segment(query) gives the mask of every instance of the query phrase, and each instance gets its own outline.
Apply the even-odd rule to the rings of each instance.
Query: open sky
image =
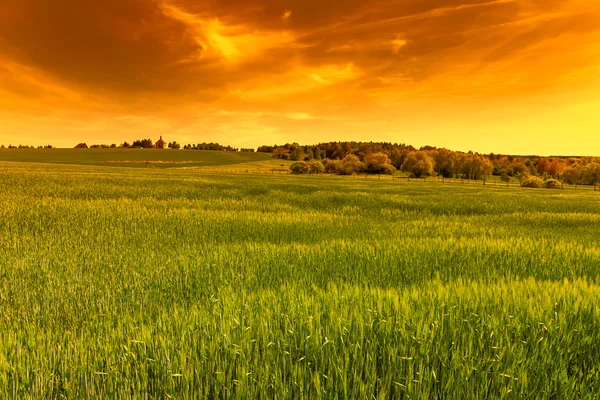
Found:
[[[445,147],[455,150],[519,154],[600,155],[600,2],[594,0],[95,0],[3,0],[0,9],[0,144],[50,144],[67,148],[79,143],[118,143],[144,138],[175,140],[183,144],[210,141],[245,147],[296,141],[305,144],[343,140],[384,141]]]

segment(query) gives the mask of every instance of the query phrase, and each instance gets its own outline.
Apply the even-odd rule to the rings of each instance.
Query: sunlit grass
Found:
[[[0,161],[60,164],[71,164],[145,168],[161,169],[166,168],[198,167],[229,166],[244,163],[268,162],[272,160],[270,154],[260,153],[214,151],[182,150],[159,149],[98,148],[100,149],[0,149]]]
[[[0,169],[0,398],[145,398],[461,398],[596,398],[600,392],[600,248],[599,244],[600,196],[591,190],[550,191],[324,176],[261,175],[117,168],[47,166],[1,163]]]

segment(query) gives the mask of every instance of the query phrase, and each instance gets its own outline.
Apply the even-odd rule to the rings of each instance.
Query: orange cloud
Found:
[[[373,2],[352,0],[321,2],[318,7],[304,1],[246,0],[107,0],[102,2],[58,0],[5,0],[0,11],[0,144],[22,139],[25,145],[52,142],[66,147],[80,141],[115,142],[152,135],[193,142],[215,140],[228,144],[250,146],[284,141],[316,142],[324,140],[380,140],[439,145],[457,149],[517,153],[587,153],[600,143],[597,137],[600,121],[595,112],[600,61],[600,5],[588,0],[420,0]]]

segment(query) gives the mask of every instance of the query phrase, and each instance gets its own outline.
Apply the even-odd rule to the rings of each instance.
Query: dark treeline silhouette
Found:
[[[518,156],[455,151],[431,146],[425,146],[417,149],[412,146],[404,144],[365,142],[331,142],[314,145],[301,145],[294,143],[277,146],[260,146],[257,151],[272,154],[274,158],[297,161],[292,167],[293,173],[320,173],[321,169],[314,161],[320,162],[323,166],[323,172],[343,174],[351,174],[363,172],[372,173],[391,173],[395,170],[401,170],[416,178],[432,176],[478,180],[495,175],[506,181],[514,177],[526,182],[531,177],[539,177],[544,181],[551,179],[572,184],[594,185],[600,183],[600,157],[562,157]]]
[[[10,144],[7,146],[3,145],[0,145],[0,149],[4,149],[8,148],[9,149],[36,149],[34,148],[41,149],[51,149],[55,148],[55,147],[51,145],[37,146],[38,147],[31,145],[32,146],[26,145],[22,145],[20,144],[17,146]]]
[[[140,140],[137,140],[133,141],[131,145],[126,146],[126,142],[121,146],[123,147],[127,147],[140,148],[138,147],[145,148],[151,148],[153,147],[153,143],[151,139],[144,139]]]
[[[231,146],[224,146],[217,143],[210,143],[202,142],[204,143],[192,144],[188,144],[184,146],[184,149],[189,150],[200,150],[223,151],[230,151],[235,152],[240,150]]]

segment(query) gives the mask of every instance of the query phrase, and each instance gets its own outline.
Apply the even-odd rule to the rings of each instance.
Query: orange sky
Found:
[[[342,140],[385,141],[496,153],[600,155],[600,2],[593,0],[177,0],[3,0],[0,9],[0,144],[53,144],[60,147],[72,147],[79,142],[114,144],[147,137],[157,140],[159,136],[185,144],[207,141],[246,147],[295,141],[305,144]]]

